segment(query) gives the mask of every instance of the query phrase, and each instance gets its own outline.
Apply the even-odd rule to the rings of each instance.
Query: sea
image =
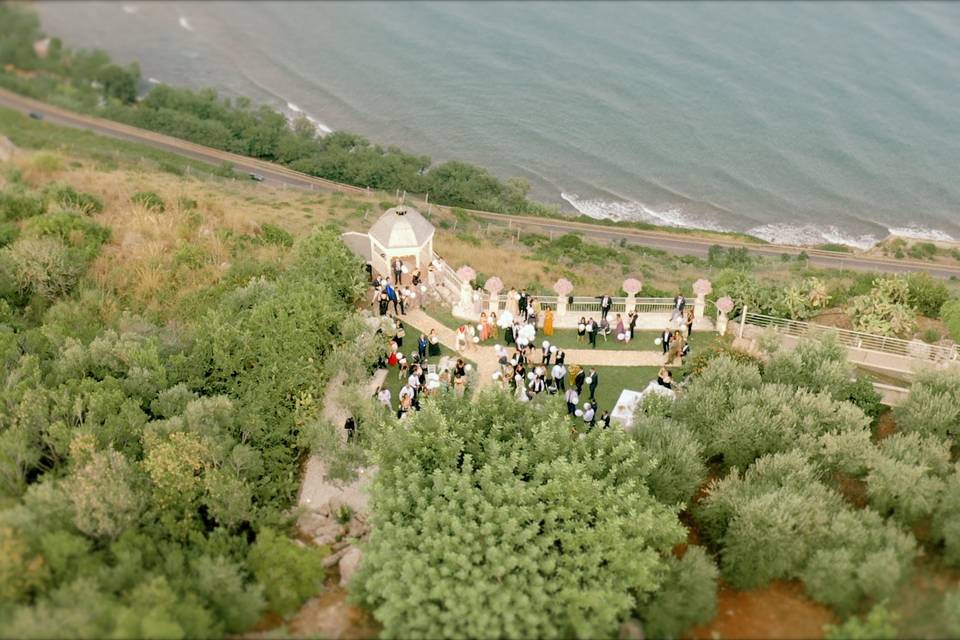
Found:
[[[245,95],[288,114],[308,116],[321,134],[342,129],[440,161],[457,159],[485,166],[500,178],[520,177],[529,181],[533,197],[588,216],[686,227],[747,232],[773,242],[797,244],[840,243],[865,248],[891,234],[935,240],[960,240],[960,3],[890,2],[49,2],[33,2],[46,31],[73,45],[103,48],[121,62],[138,61],[148,82],[217,89],[226,95]]]

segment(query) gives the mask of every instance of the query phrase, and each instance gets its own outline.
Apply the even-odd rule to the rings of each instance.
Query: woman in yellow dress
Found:
[[[543,329],[544,335],[548,336],[552,336],[554,334],[553,323],[553,310],[548,307],[545,312],[544,319]]]

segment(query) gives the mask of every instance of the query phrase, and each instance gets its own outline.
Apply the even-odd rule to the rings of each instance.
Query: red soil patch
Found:
[[[291,635],[301,637],[319,637],[334,640],[359,640],[378,637],[380,630],[380,626],[369,613],[358,607],[348,604],[346,590],[338,586],[329,586],[325,592],[305,603],[289,623],[288,630]]]
[[[897,427],[894,416],[892,411],[885,411],[880,417],[875,428],[875,440],[879,441],[896,433]]]
[[[829,609],[810,600],[798,583],[776,582],[762,589],[739,591],[723,585],[718,594],[717,615],[709,625],[695,627],[686,636],[692,640],[742,639],[747,640],[788,639],[817,640],[823,637],[823,625],[838,622]]]

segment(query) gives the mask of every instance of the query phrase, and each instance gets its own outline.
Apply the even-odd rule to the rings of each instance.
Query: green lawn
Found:
[[[660,335],[660,331],[636,331],[633,340],[625,344],[615,340],[615,336],[611,335],[605,342],[602,337],[598,336],[596,350],[626,350],[655,351],[661,349],[654,342]],[[548,340],[551,344],[564,349],[591,348],[588,342],[577,343],[576,329],[556,329],[553,336],[543,336],[542,329],[538,329],[537,341],[538,345],[544,340]],[[433,304],[424,307],[424,311],[443,325],[456,330],[464,321],[454,317],[445,305]],[[716,339],[717,335],[712,331],[695,331],[692,338],[691,348],[695,351],[705,348]],[[504,343],[503,330],[499,329],[495,336],[479,344],[491,347],[495,343]]]

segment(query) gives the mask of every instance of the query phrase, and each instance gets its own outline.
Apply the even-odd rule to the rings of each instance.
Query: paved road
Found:
[[[711,245],[746,248],[751,254],[778,257],[785,254],[794,256],[805,250],[809,257],[813,266],[867,271],[902,272],[925,272],[939,278],[960,277],[960,266],[927,263],[915,261],[887,259],[783,245],[760,245],[725,238],[709,239],[663,231],[648,231],[544,218],[469,211],[476,218],[494,224],[550,235],[574,233],[603,241],[643,245],[680,255],[706,256]],[[42,114],[45,120],[53,123],[92,131],[99,134],[146,144],[197,160],[217,165],[227,162],[233,163],[238,171],[257,173],[265,177],[265,182],[303,188],[366,194],[368,190],[307,175],[276,164],[226,152],[111,121],[75,113],[0,89],[0,105],[25,113],[33,112]]]

